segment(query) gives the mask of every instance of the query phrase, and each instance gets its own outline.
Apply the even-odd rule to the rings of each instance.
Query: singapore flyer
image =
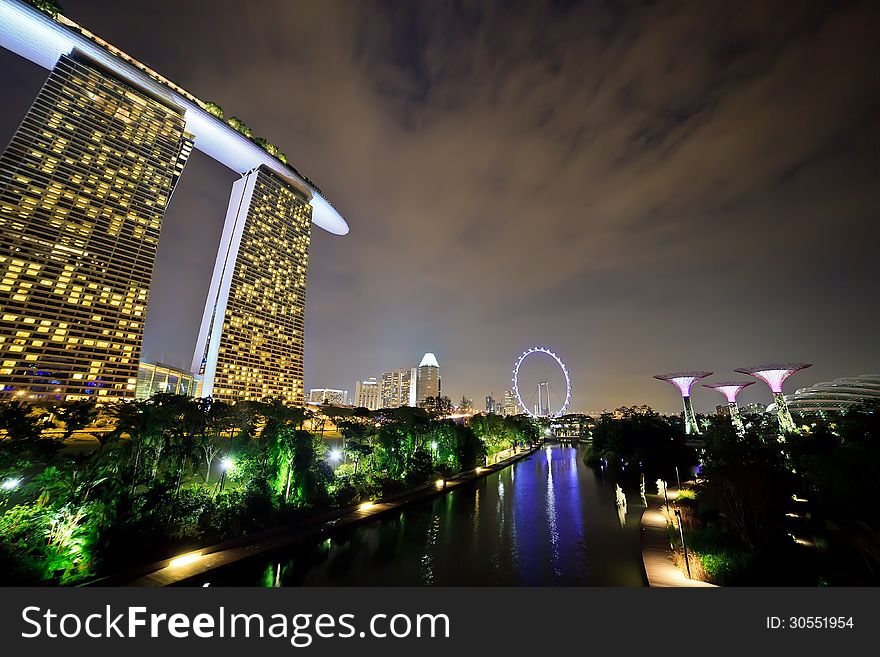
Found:
[[[518,403],[525,413],[534,418],[556,418],[563,414],[571,399],[571,380],[566,366],[558,355],[546,347],[531,347],[520,355],[515,364],[513,371],[513,387]]]

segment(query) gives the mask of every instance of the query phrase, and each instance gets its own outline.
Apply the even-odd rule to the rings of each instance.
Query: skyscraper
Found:
[[[380,387],[376,378],[372,377],[363,381],[356,381],[354,406],[363,407],[372,410],[378,410],[381,406],[381,400]]]
[[[72,55],[60,58],[0,159],[0,381],[4,397],[69,399],[92,398],[107,400],[134,397],[153,266],[165,208],[193,143],[185,136],[182,110],[134,88],[101,69]]]
[[[243,176],[234,185],[194,356],[193,369],[202,377],[202,395],[228,400],[256,400],[279,398],[289,403],[300,404],[304,401],[303,378],[304,314],[306,277],[310,236],[311,207],[302,192],[273,172],[261,167]]]
[[[381,408],[395,408],[403,406],[416,406],[416,381],[417,377],[416,368],[405,368],[383,373],[381,385]]]
[[[492,393],[491,393],[485,397],[485,409],[487,413],[498,413],[498,405],[494,398]]]
[[[504,393],[502,412],[505,415],[516,415],[523,411],[519,407],[515,392],[513,389],[507,389]]]
[[[416,403],[420,406],[424,405],[426,399],[430,397],[439,397],[441,389],[441,381],[439,365],[437,360],[434,354],[429,352],[425,354],[418,368],[416,394]]]

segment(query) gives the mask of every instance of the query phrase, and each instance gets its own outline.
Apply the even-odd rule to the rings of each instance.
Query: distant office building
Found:
[[[386,372],[382,375],[381,390],[381,408],[395,408],[403,406],[416,406],[416,386],[417,372],[416,368],[405,368],[390,372]]]
[[[716,405],[716,415],[721,416],[729,417],[731,414],[731,410],[728,405]]]
[[[348,392],[343,390],[320,388],[312,388],[309,393],[308,402],[315,404],[340,406],[348,404]]]
[[[485,397],[485,409],[487,413],[498,413],[499,409],[497,403],[491,394]]]
[[[381,406],[381,402],[380,385],[376,378],[373,377],[366,380],[356,382],[354,404],[358,407],[363,407],[372,410],[378,410]]]
[[[441,388],[441,381],[439,365],[434,353],[426,353],[418,366],[416,401],[419,406],[423,405],[426,399],[430,397],[436,398],[440,396]]]
[[[195,395],[195,386],[193,374],[181,369],[157,363],[150,363],[141,361],[139,365],[136,392],[136,399],[147,399],[158,393],[164,393],[180,395],[191,397]]]
[[[181,171],[190,147],[185,147],[184,121],[181,111],[133,88],[105,71],[74,57],[64,55],[58,61],[0,159],[0,365],[0,384],[4,398],[23,392],[30,398],[78,399],[95,398],[104,401],[135,397],[141,347],[152,273],[163,217],[176,175]]]
[[[759,415],[766,412],[767,408],[765,404],[758,402],[753,402],[741,406],[741,414],[748,414]]]
[[[502,414],[507,415],[516,415],[523,412],[519,405],[514,389],[509,389],[505,391],[503,399]]]

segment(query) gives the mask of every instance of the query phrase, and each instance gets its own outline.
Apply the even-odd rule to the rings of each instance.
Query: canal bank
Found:
[[[414,502],[361,523],[215,569],[187,580],[186,585],[244,586],[647,586],[641,555],[639,521],[644,508],[639,502],[638,489],[625,488],[630,502],[624,510],[617,508],[615,478],[588,468],[583,461],[584,446],[548,445],[503,468],[450,489],[445,494]]]
[[[183,585],[218,568],[263,555],[306,541],[318,539],[352,528],[403,508],[408,505],[444,495],[457,488],[505,468],[527,457],[539,448],[535,447],[517,452],[490,466],[481,467],[379,500],[344,509],[315,515],[296,527],[282,526],[255,533],[243,538],[232,539],[185,553],[171,558],[147,564],[91,582],[94,586],[158,586]]]

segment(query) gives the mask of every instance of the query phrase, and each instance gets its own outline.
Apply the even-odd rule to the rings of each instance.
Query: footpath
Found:
[[[641,518],[641,545],[644,567],[650,587],[716,587],[716,585],[699,580],[690,579],[676,566],[671,557],[671,550],[668,537],[665,517],[661,509],[665,501],[661,495],[647,495],[648,505]],[[667,494],[672,501],[677,492],[667,488]]]

